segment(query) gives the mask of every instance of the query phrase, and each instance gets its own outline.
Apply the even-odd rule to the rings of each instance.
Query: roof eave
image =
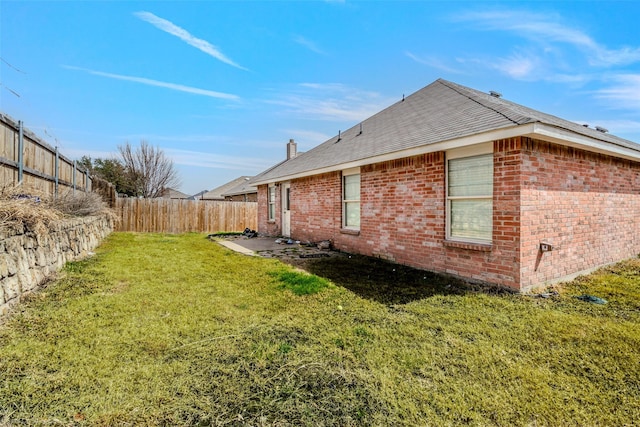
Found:
[[[541,123],[535,123],[533,131],[529,134],[525,134],[521,135],[540,139],[558,144],[611,156],[639,162],[640,160],[640,150],[636,150],[632,148],[626,147],[580,134],[574,132],[566,129]]]
[[[576,133],[572,131],[538,122],[533,122],[494,130],[436,143],[388,153],[381,155],[333,165],[325,167],[292,174],[279,176],[253,181],[251,185],[258,186],[278,182],[283,182],[314,175],[339,171],[371,164],[419,155],[465,147],[497,140],[522,136],[545,140],[563,145],[635,161],[640,161],[640,151],[618,145]]]

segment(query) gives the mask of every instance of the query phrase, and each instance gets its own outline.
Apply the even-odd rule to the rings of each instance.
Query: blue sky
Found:
[[[241,175],[254,175],[284,158],[287,140],[294,137],[301,152],[307,150],[441,77],[483,91],[496,90],[509,100],[573,121],[605,127],[614,134],[640,143],[640,32],[637,28],[640,1],[568,2],[360,1],[142,1],[0,1],[0,111],[15,118],[69,158],[113,156],[120,144],[145,140],[163,150],[174,162],[182,179],[181,191],[191,194],[213,188]]]

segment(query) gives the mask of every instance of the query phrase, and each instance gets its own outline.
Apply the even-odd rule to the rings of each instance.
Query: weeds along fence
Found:
[[[155,198],[157,199],[117,198],[116,203],[116,212],[120,220],[116,226],[116,231],[145,232],[172,233],[199,232],[211,233],[220,232],[241,232],[246,228],[257,229],[257,202],[201,201]]]

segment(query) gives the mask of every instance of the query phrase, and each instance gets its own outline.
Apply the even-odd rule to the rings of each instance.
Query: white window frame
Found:
[[[341,183],[342,203],[342,226],[344,229],[355,230],[359,230],[360,228],[361,215],[359,215],[358,221],[358,225],[351,224],[347,224],[347,206],[356,204],[360,207],[361,178],[360,169],[358,166],[357,168],[353,168],[342,171]],[[359,187],[358,198],[356,199],[346,199],[345,189],[346,181],[347,177],[353,176],[357,175],[360,188]]]
[[[493,237],[493,168],[492,166],[491,190],[488,194],[468,196],[462,196],[454,197],[449,195],[449,169],[450,161],[459,159],[489,155],[493,156],[493,145],[491,142],[471,146],[447,151],[446,156],[446,240],[455,241],[484,244],[491,244]],[[490,228],[487,238],[476,238],[465,236],[454,235],[452,231],[452,202],[457,200],[486,200],[491,202],[491,218],[489,218]],[[493,157],[491,161],[493,166]]]
[[[275,221],[276,207],[276,189],[275,184],[269,184],[268,187],[267,195],[268,217],[268,221]]]

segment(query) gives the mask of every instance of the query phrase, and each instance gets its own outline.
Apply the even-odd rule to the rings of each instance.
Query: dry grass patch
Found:
[[[9,227],[22,225],[35,232],[41,233],[47,230],[50,224],[63,218],[71,216],[108,215],[115,219],[115,213],[107,207],[101,196],[95,193],[87,193],[80,191],[75,192],[68,190],[61,192],[56,198],[52,199],[35,189],[19,185],[2,185],[0,189],[0,229]]]

